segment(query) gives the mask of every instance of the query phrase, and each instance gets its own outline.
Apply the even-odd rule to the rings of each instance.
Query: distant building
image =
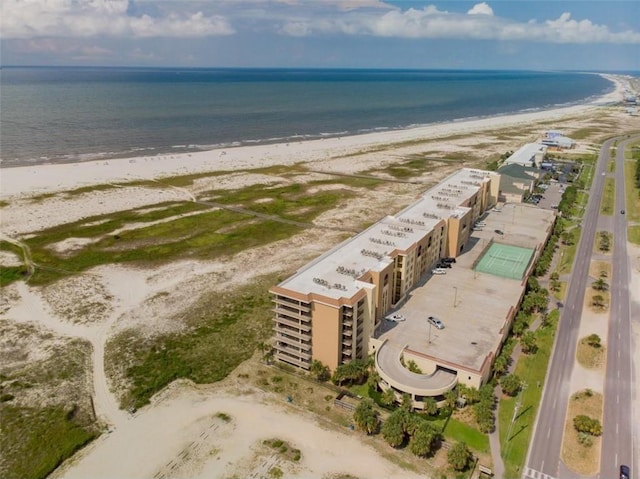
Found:
[[[497,170],[500,175],[500,183],[499,202],[521,203],[526,195],[531,194],[535,186],[536,180],[540,178],[542,174],[541,170],[534,168],[525,167],[518,164],[504,165]]]
[[[544,133],[540,143],[549,147],[561,149],[570,149],[575,147],[576,141],[564,135],[564,133],[558,130],[549,130]]]
[[[547,151],[547,145],[544,145],[536,143],[527,143],[515,152],[504,161],[504,165],[515,164],[526,167],[532,167],[539,168]]]

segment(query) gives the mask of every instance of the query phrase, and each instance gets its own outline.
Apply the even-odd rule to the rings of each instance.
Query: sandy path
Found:
[[[383,459],[369,446],[363,444],[359,433],[324,429],[312,419],[289,406],[269,404],[262,401],[260,395],[248,394],[237,396],[205,389],[197,391],[187,387],[172,393],[135,417],[131,418],[117,430],[101,439],[78,458],[72,466],[56,473],[54,477],[93,479],[124,477],[129,479],[157,477],[184,477],[197,478],[226,477],[254,477],[255,472],[260,472],[259,477],[268,477],[267,471],[275,465],[285,472],[284,477],[292,478],[325,477],[330,474],[348,473],[357,477],[380,478],[410,478],[423,477],[402,469]],[[302,459],[295,465],[280,458],[271,451],[263,455],[256,452],[256,447],[263,439],[278,438],[289,442],[290,446],[301,450]],[[232,417],[228,424],[215,417],[220,411]]]
[[[91,357],[93,386],[94,391],[93,398],[96,413],[99,418],[114,427],[119,426],[127,417],[127,413],[119,409],[118,402],[109,389],[104,367],[104,346],[115,317],[114,315],[106,323],[95,325],[86,325],[74,324],[56,317],[39,294],[23,282],[17,282],[16,287],[21,299],[7,314],[16,322],[35,322],[62,336],[84,339],[92,344],[92,353]]]

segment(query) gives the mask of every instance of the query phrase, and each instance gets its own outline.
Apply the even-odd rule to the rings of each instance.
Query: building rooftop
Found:
[[[336,299],[353,297],[364,285],[357,280],[368,271],[381,271],[393,261],[394,252],[400,253],[404,252],[448,218],[465,214],[470,208],[459,206],[478,191],[482,184],[491,173],[480,170],[466,168],[458,171],[421,195],[418,200],[394,216],[388,216],[309,263],[277,286],[305,294],[313,293]]]
[[[408,319],[400,323],[384,322],[383,328],[376,336],[382,340],[387,339],[388,348],[398,354],[405,347],[420,354],[432,357],[441,362],[478,371],[489,354],[496,351],[510,311],[516,306],[524,287],[524,281],[500,277],[475,271],[472,267],[492,240],[502,243],[529,248],[534,248],[544,241],[555,216],[554,212],[523,204],[507,204],[498,212],[491,211],[482,219],[486,224],[482,231],[474,231],[470,241],[471,247],[457,258],[457,263],[443,275],[430,277],[411,292],[408,299],[397,311]],[[443,321],[445,328],[441,330],[429,326],[427,317],[432,315]],[[495,234],[496,229],[502,230],[503,235]]]
[[[547,149],[546,145],[542,145],[537,143],[529,143],[524,145],[516,151],[510,156],[505,160],[505,164],[509,164],[514,163],[526,166],[532,166],[534,163],[533,159],[536,155],[545,153]]]

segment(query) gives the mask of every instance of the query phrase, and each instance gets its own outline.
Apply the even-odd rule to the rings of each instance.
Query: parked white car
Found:
[[[433,316],[429,316],[428,319],[429,322],[438,329],[444,329],[444,325],[442,321],[439,319]]]
[[[401,322],[406,320],[406,319],[403,315],[399,314],[392,314],[386,318],[387,320],[395,322]]]
[[[441,275],[446,274],[446,269],[442,268],[436,268],[431,271],[433,275]]]

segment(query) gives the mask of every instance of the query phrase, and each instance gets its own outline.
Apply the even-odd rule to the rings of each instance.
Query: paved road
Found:
[[[625,209],[624,158],[625,141],[620,143],[617,147],[615,177],[616,184],[615,195],[615,208],[613,218],[614,241],[613,246],[613,272],[611,282],[611,304],[607,348],[603,432],[600,477],[605,478],[617,477],[620,464],[630,465],[632,473],[630,477],[639,477],[638,472],[633,473],[633,459],[634,455],[633,438],[633,426],[639,418],[633,416],[632,406],[633,386],[633,350],[631,326],[629,284],[630,284],[629,259],[627,253],[627,215],[620,214],[621,210]]]
[[[524,477],[539,479],[566,477],[566,467],[560,471],[560,452],[567,405],[570,393],[569,386],[573,368],[584,297],[600,206],[603,193],[606,167],[610,149],[615,139],[610,139],[603,144],[595,168],[594,180],[582,224],[582,232],[575,258],[572,276],[568,286],[566,299],[559,324],[554,349],[549,366],[542,403],[538,415],[537,421],[524,472]]]

